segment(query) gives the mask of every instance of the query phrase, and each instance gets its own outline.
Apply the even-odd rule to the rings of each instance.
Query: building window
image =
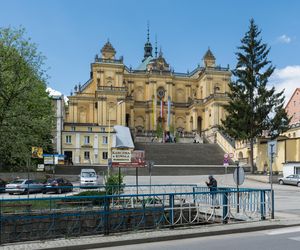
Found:
[[[75,131],[76,129],[76,127],[75,126],[71,126],[71,131]]]
[[[88,131],[91,132],[92,132],[92,127],[88,127]]]
[[[108,152],[102,152],[102,159],[108,159]]]
[[[101,137],[103,138],[102,143],[104,144],[108,144],[108,137],[106,136]]]
[[[90,137],[88,136],[84,136],[84,144],[89,144],[90,142]]]
[[[296,101],[294,101],[294,106],[296,106]]]
[[[72,140],[71,142],[71,135],[67,135],[66,138],[66,142],[67,144],[71,144]]]
[[[89,160],[90,158],[90,152],[89,151],[85,151],[84,154],[84,158],[85,160]]]
[[[105,128],[103,127],[101,127],[100,130],[101,132],[105,132]]]

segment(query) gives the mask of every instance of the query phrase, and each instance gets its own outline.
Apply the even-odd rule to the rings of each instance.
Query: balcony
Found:
[[[100,63],[112,63],[119,64],[123,64],[123,57],[120,57],[120,59],[111,59],[97,58],[96,56],[95,61],[95,62]]]
[[[122,94],[127,93],[127,87],[115,87],[111,85],[112,86],[98,86],[97,88],[97,92],[115,93],[120,93]]]

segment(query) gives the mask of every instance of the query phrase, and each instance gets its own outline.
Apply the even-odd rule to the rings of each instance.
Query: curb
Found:
[[[58,247],[42,248],[48,250],[79,250],[100,248],[122,246],[127,245],[140,244],[156,242],[176,240],[191,238],[202,237],[215,236],[229,234],[243,233],[250,232],[275,229],[290,227],[300,226],[300,222],[299,224],[285,225],[272,225],[260,226],[240,228],[228,229],[217,231],[210,231],[194,233],[182,234],[178,234],[166,236],[156,237],[143,238],[128,240],[124,240],[109,242],[103,242],[87,244],[67,246]]]

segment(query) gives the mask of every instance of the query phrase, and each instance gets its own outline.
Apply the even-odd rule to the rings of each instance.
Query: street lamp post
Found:
[[[107,173],[108,177],[110,173],[110,169],[111,165],[110,167],[112,161],[111,160],[111,148],[110,146],[111,142],[110,138],[111,124],[110,114],[111,110],[112,107],[110,105],[108,112],[108,142],[107,140],[108,146],[108,158]],[[117,106],[123,103],[125,101],[123,100],[117,102]],[[119,179],[120,177],[120,168],[119,170]]]

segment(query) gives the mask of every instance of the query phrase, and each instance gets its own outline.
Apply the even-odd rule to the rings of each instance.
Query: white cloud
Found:
[[[282,35],[277,38],[277,40],[278,42],[288,44],[290,43],[292,39],[288,36],[284,34]]]
[[[46,91],[49,93],[49,96],[62,96],[62,93],[56,90],[51,88],[52,87],[47,87]],[[65,95],[64,97],[64,101],[67,102],[68,102],[68,99]]]
[[[275,70],[270,80],[270,85],[275,86],[276,90],[279,91],[285,89],[284,93],[285,97],[285,101],[286,105],[287,103],[291,97],[296,88],[300,88],[300,65],[294,65],[292,66],[287,66],[284,68]]]

